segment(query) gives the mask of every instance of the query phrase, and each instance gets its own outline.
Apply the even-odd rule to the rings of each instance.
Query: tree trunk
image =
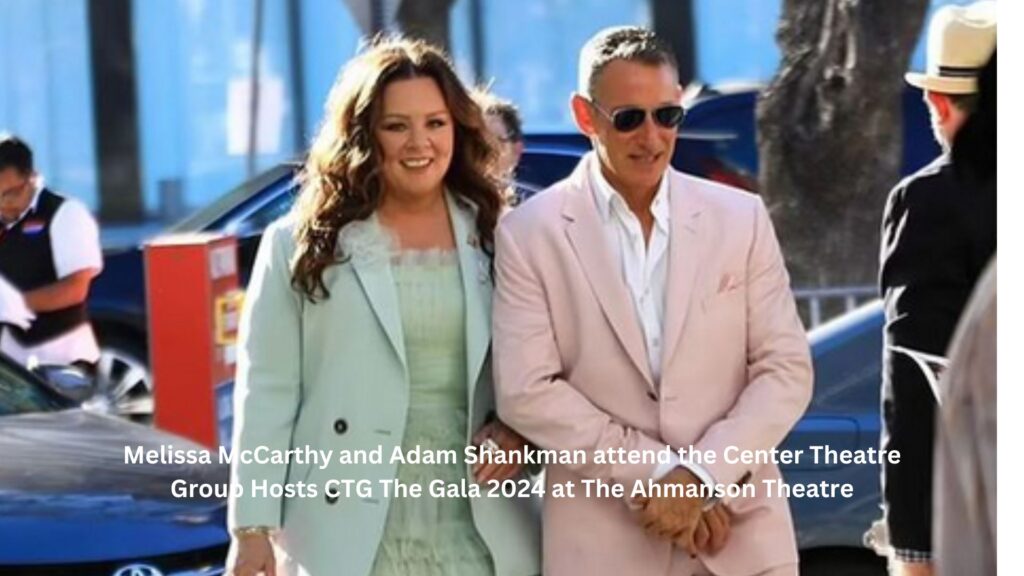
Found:
[[[396,21],[403,34],[425,40],[450,52],[450,11],[455,0],[403,0],[399,6],[396,16]]]
[[[139,222],[145,217],[141,180],[138,103],[136,92],[136,63],[132,32],[132,2],[128,0],[90,0],[87,5],[90,34],[90,54],[93,103],[99,190],[99,219],[105,222]]]
[[[680,84],[685,87],[696,77],[694,15],[693,0],[650,0],[654,32],[670,44],[677,59]]]
[[[901,95],[904,88],[903,76],[921,29],[929,0],[785,0],[777,38],[783,56],[778,74],[760,98],[757,106],[760,188],[773,218],[795,287],[814,287],[873,284],[876,280],[881,213],[887,192],[899,180],[902,151],[902,122]]]

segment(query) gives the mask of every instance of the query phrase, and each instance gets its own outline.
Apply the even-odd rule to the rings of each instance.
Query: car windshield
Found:
[[[274,182],[293,172],[297,168],[295,164],[286,163],[278,165],[247,181],[223,195],[213,202],[188,216],[170,227],[168,232],[172,233],[183,232],[191,232],[207,230],[217,222],[260,193]]]
[[[298,185],[294,182],[290,185],[278,187],[263,199],[253,198],[248,207],[241,207],[235,213],[231,215],[227,222],[223,222],[223,231],[238,236],[246,236],[252,234],[260,234],[273,222],[286,214],[291,208],[298,194]]]
[[[5,357],[0,356],[0,416],[36,412],[48,412],[68,408],[70,403],[47,388],[31,374]]]

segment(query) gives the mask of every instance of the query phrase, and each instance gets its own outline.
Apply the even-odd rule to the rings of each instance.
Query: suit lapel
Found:
[[[472,407],[476,385],[491,341],[491,300],[492,286],[489,271],[489,259],[481,248],[471,209],[459,205],[454,196],[448,194],[448,207],[457,249],[460,268],[465,306],[465,327],[468,392],[469,406]]]
[[[572,191],[567,196],[563,210],[563,216],[566,220],[566,233],[604,315],[632,361],[653,390],[654,386],[642,332],[630,295],[621,274],[620,267],[610,252],[603,231],[603,225],[592,194],[588,163],[596,161],[590,152],[580,163],[572,176],[574,183]]]
[[[705,236],[701,229],[701,210],[695,194],[688,189],[689,183],[673,171],[669,171],[668,176],[670,180],[669,197],[671,214],[668,274],[666,290],[664,333],[665,345],[662,358],[662,374],[666,373],[668,364],[678,344],[687,316],[690,312],[698,275],[705,253],[702,244]]]
[[[406,359],[398,296],[389,260],[390,255],[386,253],[386,249],[382,249],[382,253],[367,257],[360,254],[350,254],[352,265],[364,293],[376,317],[403,367],[408,370]],[[369,227],[366,234],[380,233],[376,219],[372,218],[365,224]]]
[[[490,345],[491,299],[492,286],[489,273],[488,258],[481,249],[470,210],[459,206],[453,196],[449,195],[447,203],[458,255],[465,306],[465,334],[466,338],[468,387],[471,402],[478,377]],[[362,257],[358,254],[352,254],[351,262],[361,287],[376,317],[403,367],[408,370],[397,290],[387,257]],[[371,220],[366,225],[376,227],[377,223]]]

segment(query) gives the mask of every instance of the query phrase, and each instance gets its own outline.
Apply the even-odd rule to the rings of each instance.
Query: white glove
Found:
[[[26,330],[30,327],[31,323],[35,318],[35,314],[28,308],[20,291],[15,288],[3,275],[0,275],[0,323],[10,324]]]

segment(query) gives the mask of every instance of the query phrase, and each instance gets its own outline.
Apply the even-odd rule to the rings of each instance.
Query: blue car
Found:
[[[756,134],[755,109],[761,86],[751,85],[722,91],[710,89],[688,110],[684,126],[695,133],[701,134],[713,151],[692,158],[680,169],[755,192],[759,166]],[[911,174],[935,159],[942,152],[932,133],[928,110],[924,104],[922,90],[908,86],[902,92],[903,134],[903,151],[900,174]]]
[[[881,302],[876,300],[818,327],[808,334],[815,372],[814,394],[808,410],[779,448],[791,450],[801,449],[810,456],[810,446],[827,446],[834,450],[864,451],[878,447],[880,434],[880,404],[881,358],[884,315]],[[791,497],[790,504],[796,526],[801,558],[801,573],[805,576],[882,576],[886,574],[884,561],[863,545],[863,535],[880,515],[880,466],[867,464],[827,465],[802,461],[800,465],[780,465],[787,483],[813,484],[822,482],[852,485],[852,498],[807,499]]]
[[[121,419],[78,408],[55,387],[0,355],[0,575],[36,576],[85,575],[122,576],[221,576],[229,539],[225,527],[226,509],[223,500],[173,498],[170,489],[173,479],[202,483],[222,483],[229,479],[226,465],[149,465],[126,463],[125,445],[146,450],[168,445],[184,449],[199,449],[186,440]]]

